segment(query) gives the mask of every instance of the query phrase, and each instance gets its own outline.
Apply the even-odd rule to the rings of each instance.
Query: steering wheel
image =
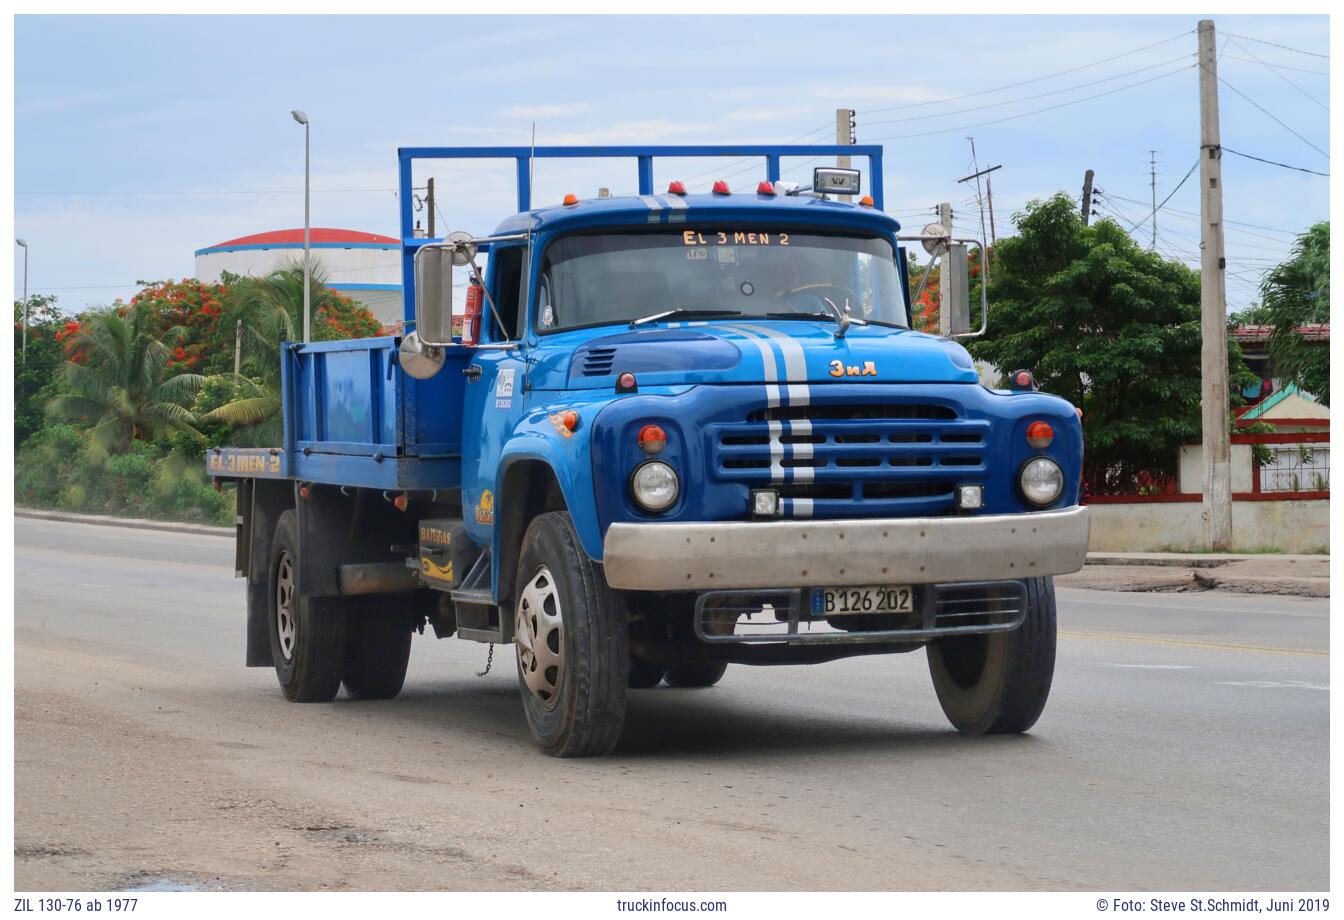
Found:
[[[783,301],[790,310],[800,313],[830,313],[823,301],[823,295],[817,291],[829,291],[835,294],[844,294],[844,300],[835,297],[831,298],[842,306],[846,301],[853,307],[861,304],[861,298],[854,290],[842,284],[822,282],[803,285],[786,291],[783,296]],[[815,300],[816,309],[802,310],[790,303],[795,296],[805,294]]]

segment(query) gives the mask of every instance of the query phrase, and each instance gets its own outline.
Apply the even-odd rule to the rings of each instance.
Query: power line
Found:
[[[876,108],[862,111],[858,114],[871,114],[946,103],[1016,88],[1066,75],[1136,54],[1171,42],[1191,34],[1191,29],[1169,38],[1106,58],[1090,62],[1076,67],[1035,78],[993,88],[940,99]]]
[[[1016,99],[986,104],[944,112],[868,122],[864,123],[869,126],[939,118],[987,109],[1012,105],[1086,88],[1170,65],[1194,57],[1194,52],[1152,65],[1089,82]]]
[[[1184,184],[1198,167],[1201,161],[1197,158],[1195,162],[1183,177],[1161,203],[1156,206],[1141,220],[1135,223],[1128,231],[1132,233],[1137,226],[1149,220],[1159,212]]]
[[[888,141],[915,138],[950,133],[1011,121],[1089,101],[1147,84],[1192,69],[1197,65],[1192,64],[1143,80],[1121,86],[1110,90],[1047,107],[983,122],[926,132],[877,138],[873,141]]]
[[[1288,125],[1263,106],[1256,102],[1219,75],[1217,78],[1219,82],[1226,86],[1239,96],[1248,102],[1272,120],[1326,158],[1329,159],[1329,154],[1324,150],[1313,143],[1304,136]]]
[[[1328,71],[1322,71],[1297,67],[1276,62],[1272,65],[1266,65],[1286,70],[1315,75],[1328,77],[1330,75]],[[1258,62],[1263,64],[1268,63],[1256,58],[1254,62],[1251,59],[1238,57],[1231,55],[1221,55],[1220,59],[1232,60],[1250,63]]]
[[[1223,34],[1234,38],[1238,38],[1263,44],[1305,55],[1321,58],[1328,60],[1330,55],[1305,50],[1257,38],[1250,37],[1228,32],[1224,32]]]
[[[1225,152],[1248,159],[1287,169],[1324,177],[1329,177],[1329,173],[1291,165],[1282,163],[1243,153],[1224,146],[1221,149]]]
[[[1243,50],[1263,66],[1271,71],[1283,81],[1296,90],[1314,104],[1328,112],[1329,106],[1321,102],[1301,87],[1282,74],[1279,70],[1269,63],[1262,60],[1251,51],[1237,41],[1237,46]]]
[[[1239,226],[1287,234],[1295,237],[1300,235],[1300,231],[1292,230],[1245,222],[1228,220],[1224,219],[1224,223]],[[1203,219],[1197,213],[1174,208],[1166,208],[1167,212],[1182,215],[1198,220]],[[1118,195],[1111,193],[1107,193],[1110,198],[1126,201],[1136,204],[1147,204],[1147,202]]]

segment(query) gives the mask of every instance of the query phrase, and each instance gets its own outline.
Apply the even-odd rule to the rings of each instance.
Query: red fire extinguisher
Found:
[[[469,283],[467,290],[462,336],[462,345],[476,345],[480,339],[483,289],[474,277]]]

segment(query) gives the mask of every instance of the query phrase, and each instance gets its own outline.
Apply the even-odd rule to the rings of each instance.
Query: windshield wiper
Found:
[[[673,317],[714,317],[743,316],[743,311],[719,309],[696,309],[676,308],[632,320],[628,325],[632,328],[645,324]]]

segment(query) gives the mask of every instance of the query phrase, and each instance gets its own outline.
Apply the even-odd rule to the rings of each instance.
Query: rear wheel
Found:
[[[294,702],[326,702],[334,698],[339,690],[345,658],[346,630],[346,610],[342,598],[304,597],[298,593],[299,560],[296,517],[294,510],[286,510],[278,519],[270,554],[268,622],[273,662],[282,691],[287,699]]]
[[[1022,625],[1009,632],[943,639],[927,644],[928,661],[938,699],[948,720],[963,734],[970,735],[1026,732],[1038,720],[1047,700],[1052,682],[1056,645],[1056,606],[1052,578],[1026,579],[1027,609]]]
[[[716,685],[726,672],[727,662],[695,662],[678,664],[668,667],[665,679],[670,686],[684,688],[704,688]]]
[[[343,680],[346,692],[352,699],[374,700],[395,698],[402,688],[407,670],[413,632],[410,619],[398,610],[394,599],[379,597],[366,597],[351,601],[347,629],[346,659]]]
[[[620,595],[608,587],[601,569],[584,551],[567,512],[550,512],[536,517],[524,537],[515,580],[515,640],[520,691],[529,728],[538,747],[551,756],[589,756],[609,753],[620,738],[626,711],[626,689],[629,678],[628,617]]]

